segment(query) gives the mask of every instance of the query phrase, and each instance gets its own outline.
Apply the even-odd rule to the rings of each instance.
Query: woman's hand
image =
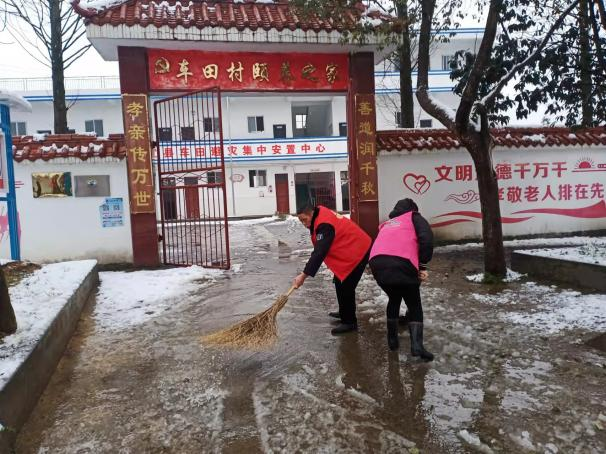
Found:
[[[293,281],[293,287],[297,288],[297,289],[301,287],[305,281],[308,276],[304,273],[300,273]]]
[[[419,273],[419,280],[422,282],[426,281],[428,279],[429,275],[428,271],[426,270],[420,270]]]

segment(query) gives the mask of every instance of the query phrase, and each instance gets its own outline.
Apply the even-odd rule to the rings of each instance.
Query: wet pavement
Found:
[[[290,286],[292,278],[302,269],[310,248],[307,232],[292,222],[265,224],[236,224],[230,229],[233,261],[243,268],[199,292],[188,295],[163,314],[137,326],[115,331],[96,324],[93,300],[37,408],[18,438],[17,453],[196,453],[319,452],[444,453],[488,452],[606,453],[606,356],[583,342],[597,334],[575,330],[549,334],[507,321],[502,314],[531,307],[536,301],[526,300],[522,282],[492,288],[469,283],[463,277],[481,269],[481,250],[438,252],[432,264],[431,281],[423,287],[427,348],[436,354],[436,361],[424,364],[409,356],[408,334],[402,329],[400,353],[387,352],[384,322],[384,299],[369,274],[364,276],[359,293],[360,333],[333,338],[327,312],[337,307],[330,276],[327,271],[308,281],[291,299],[279,317],[280,338],[275,348],[264,352],[227,351],[200,345],[199,337],[261,311]],[[487,304],[505,293],[515,295],[501,304]]]

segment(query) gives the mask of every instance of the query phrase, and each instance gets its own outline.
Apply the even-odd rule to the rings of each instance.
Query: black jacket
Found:
[[[335,230],[333,226],[329,224],[324,223],[317,226],[316,233],[316,243],[313,251],[303,271],[308,276],[314,277],[327,255],[334,239],[335,235]],[[316,219],[319,213],[319,209],[315,207],[310,227],[310,235],[314,233]]]
[[[369,265],[378,284],[391,286],[396,285],[419,284],[418,272],[412,263],[407,259],[399,257],[384,255],[379,255],[370,260]],[[433,234],[430,226],[426,219],[419,213],[415,211],[412,216],[412,222],[414,226],[419,245],[419,269],[423,270],[427,269],[427,265],[431,259],[433,254]],[[394,218],[413,210],[415,208],[406,200],[400,200],[388,217]]]

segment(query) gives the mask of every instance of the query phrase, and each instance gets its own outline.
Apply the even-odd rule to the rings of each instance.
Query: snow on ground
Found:
[[[106,272],[100,273],[101,283],[93,316],[101,327],[109,329],[122,329],[142,323],[173,307],[190,294],[206,287],[223,275],[224,271],[193,266],[186,268],[178,268],[159,270],[149,270],[130,272]]]
[[[18,329],[15,334],[5,337],[0,343],[0,387],[1,389],[19,365],[30,353],[67,301],[96,264],[93,259],[84,261],[66,262],[46,265],[41,268],[15,286],[9,289],[11,300],[17,320]]]
[[[518,251],[515,252],[531,255],[586,263],[595,264],[606,266],[606,239],[600,242],[595,242],[587,243],[577,247],[554,249],[537,249]]]
[[[521,279],[524,275],[520,273],[514,271],[510,269],[507,269],[507,273],[505,279],[503,279],[503,282],[513,282]],[[480,274],[470,275],[466,276],[466,279],[471,282],[478,283],[482,283],[484,280],[484,273],[478,273]]]
[[[250,219],[234,220],[229,220],[229,225],[240,225],[238,226],[247,225],[252,225],[261,224],[279,221],[282,220],[277,216],[272,216],[270,217],[266,217]]]
[[[530,302],[533,307],[525,307],[519,311],[509,312],[502,315],[503,319],[519,324],[525,325],[546,333],[553,334],[564,330],[583,329],[598,331],[603,330],[606,326],[606,295],[596,294],[585,294],[575,291],[561,289],[555,286],[549,286],[539,285],[533,282],[528,282],[521,285],[518,291],[507,289],[496,294],[484,294],[472,293],[471,297],[477,301],[488,304],[505,305],[516,305]]]
[[[593,245],[606,245],[606,237],[572,236],[574,237],[554,238],[540,238],[513,240],[504,241],[504,245],[507,247],[545,246],[570,246]],[[483,244],[478,242],[470,242],[472,243],[458,244],[436,247],[435,252],[443,252],[456,251],[483,247]]]

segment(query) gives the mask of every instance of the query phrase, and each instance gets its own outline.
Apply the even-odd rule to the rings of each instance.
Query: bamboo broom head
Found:
[[[277,339],[277,326],[276,319],[278,314],[285,306],[291,293],[296,289],[293,286],[286,294],[279,296],[273,304],[266,310],[250,318],[223,330],[202,337],[201,341],[206,344],[211,345],[222,346],[230,348],[239,348],[253,350],[260,350],[274,345]]]

